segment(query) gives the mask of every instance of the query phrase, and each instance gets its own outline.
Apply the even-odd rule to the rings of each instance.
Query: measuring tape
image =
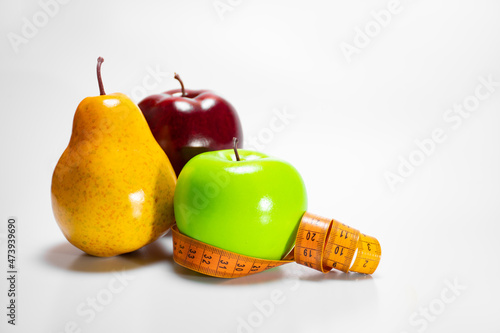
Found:
[[[197,272],[216,277],[227,278],[233,278],[245,276],[261,272],[265,270],[295,261],[299,264],[327,273],[335,268],[346,273],[350,271],[365,274],[372,274],[376,269],[381,259],[381,248],[377,239],[361,233],[357,230],[335,220],[321,217],[306,212],[301,219],[296,238],[295,247],[283,260],[268,260],[242,255],[213,246],[194,239],[183,234],[179,230],[175,224],[172,229],[174,261],[183,266]]]

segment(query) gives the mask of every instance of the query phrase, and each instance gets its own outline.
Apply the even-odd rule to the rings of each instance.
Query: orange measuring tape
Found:
[[[306,212],[301,219],[296,238],[295,246],[291,253],[282,260],[268,260],[242,255],[207,244],[186,236],[179,231],[175,224],[172,229],[174,261],[183,266],[197,272],[216,277],[227,278],[233,278],[245,276],[261,272],[274,267],[293,262],[327,273],[334,268],[347,273],[349,271],[366,274],[374,273],[380,261],[381,255],[381,248],[377,239],[361,233],[357,230],[335,220],[321,217]]]

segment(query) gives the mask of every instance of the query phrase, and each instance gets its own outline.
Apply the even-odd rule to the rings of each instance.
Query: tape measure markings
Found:
[[[359,231],[335,220],[332,220],[332,224],[331,241],[328,242],[325,252],[327,260],[326,263],[328,270],[335,268],[344,272],[348,272],[356,251],[357,245],[359,238]],[[344,254],[344,248],[346,251]]]
[[[357,230],[335,220],[322,217],[305,212],[300,222],[296,237],[296,247],[286,256],[286,260],[271,260],[256,258],[231,252],[199,241],[182,234],[175,224],[172,229],[174,248],[174,260],[182,266],[207,275],[226,278],[233,278],[257,273],[295,261],[299,264],[327,273],[334,268],[346,272],[352,271],[364,274],[372,274],[377,269],[381,256],[381,249],[380,244],[376,238],[361,233]],[[291,258],[295,260],[287,260]]]
[[[378,240],[373,237],[361,234],[357,249],[358,251],[356,259],[351,268],[352,271],[356,271],[360,273],[368,274],[372,274],[376,269],[380,261],[381,253],[381,248]]]
[[[327,234],[331,227],[331,223],[324,223],[324,218],[311,214],[306,212],[303,216],[297,232],[296,241],[296,248],[294,256],[296,262],[317,270],[324,272],[323,265],[323,257],[326,239]]]
[[[207,275],[226,278],[232,278],[256,273],[282,265],[291,262],[290,260],[269,260],[249,257],[224,250],[202,242],[198,241],[180,233],[175,224],[172,229],[174,248],[174,260],[179,264],[187,268]],[[185,251],[186,247],[189,250]]]

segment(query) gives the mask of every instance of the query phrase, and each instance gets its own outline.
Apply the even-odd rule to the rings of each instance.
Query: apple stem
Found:
[[[106,95],[105,91],[104,90],[103,84],[101,76],[101,66],[104,60],[102,57],[98,57],[97,62],[97,77],[99,86],[100,94],[101,95]]]
[[[237,162],[238,161],[240,161],[240,158],[238,153],[237,148],[238,139],[235,137],[233,137],[234,149],[235,154]]]
[[[186,96],[185,89],[183,82],[180,77],[177,73],[174,73],[174,78],[180,82],[181,86],[182,95],[180,96],[184,97]]]

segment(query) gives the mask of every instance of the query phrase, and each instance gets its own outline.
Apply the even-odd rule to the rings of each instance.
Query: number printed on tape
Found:
[[[381,257],[381,248],[377,239],[361,233],[357,230],[335,220],[322,217],[306,212],[301,219],[297,233],[293,256],[294,260],[270,260],[251,257],[224,250],[188,237],[179,231],[175,224],[172,228],[174,251],[174,260],[180,265],[197,272],[212,276],[224,278],[234,278],[257,273],[295,261],[300,264],[325,273],[335,269],[345,272],[355,272],[365,274],[373,274],[377,268]]]

